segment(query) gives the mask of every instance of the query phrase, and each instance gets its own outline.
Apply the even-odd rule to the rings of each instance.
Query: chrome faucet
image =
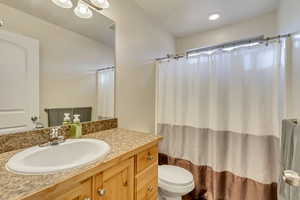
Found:
[[[54,127],[52,128],[51,128],[49,136],[49,142],[48,142],[44,144],[38,145],[41,147],[43,147],[51,145],[57,145],[62,143],[66,140],[64,136],[60,135],[61,128],[59,127]]]
[[[65,142],[65,140],[64,136],[63,136],[59,134],[61,130],[61,128],[59,127],[55,127],[51,129],[50,135],[49,139],[50,145],[57,145],[61,143]]]

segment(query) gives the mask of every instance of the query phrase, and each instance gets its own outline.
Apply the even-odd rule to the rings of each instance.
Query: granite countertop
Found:
[[[21,175],[15,174],[6,170],[5,165],[9,158],[21,150],[17,150],[0,154],[0,200],[19,200],[41,191],[55,185],[95,167],[96,167],[102,164],[100,162],[91,164],[78,168],[63,171],[55,174],[43,175]],[[122,129],[110,129],[112,130],[103,131],[83,136],[83,138],[93,138],[102,140],[110,144],[111,148],[111,152],[106,158],[104,162],[105,163],[111,160],[154,141],[161,139],[161,137],[149,134],[133,131]]]

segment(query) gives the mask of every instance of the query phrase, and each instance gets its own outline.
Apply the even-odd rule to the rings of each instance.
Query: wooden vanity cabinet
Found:
[[[143,147],[138,151],[134,151],[113,160],[93,169],[83,173],[54,186],[22,200],[156,200],[157,198],[158,156],[156,143]]]

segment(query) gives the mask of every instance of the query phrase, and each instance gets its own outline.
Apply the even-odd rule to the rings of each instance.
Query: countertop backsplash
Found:
[[[22,132],[10,134],[0,135],[0,154],[3,153],[10,151],[16,150],[33,146],[45,143],[49,140],[49,136],[51,128],[43,128],[45,129],[40,129]],[[82,123],[82,134],[85,135],[105,130],[116,128],[118,127],[118,120],[116,119],[110,119],[106,120],[96,121]],[[70,126],[61,126],[61,135],[65,136],[67,139],[69,136],[70,130]]]

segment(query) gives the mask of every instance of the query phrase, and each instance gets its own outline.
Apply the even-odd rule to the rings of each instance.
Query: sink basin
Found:
[[[42,147],[37,146],[29,148],[23,151],[16,154],[7,162],[6,167],[8,170],[19,174],[29,174],[33,175],[38,174],[49,174],[58,172],[64,170],[79,167],[83,165],[97,161],[102,162],[110,151],[110,146],[103,141],[94,139],[70,139],[58,145]]]

